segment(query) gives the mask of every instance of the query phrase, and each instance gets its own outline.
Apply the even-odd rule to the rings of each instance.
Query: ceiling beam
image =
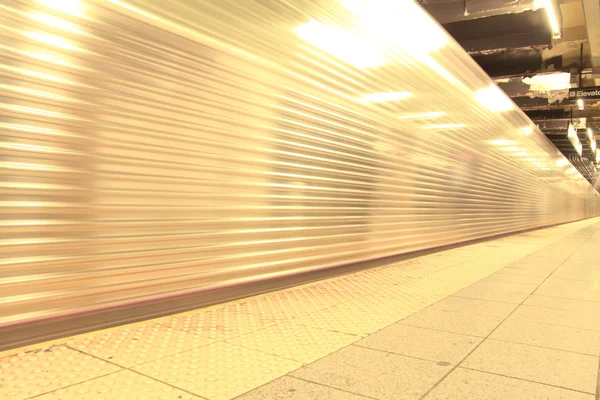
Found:
[[[465,21],[474,19],[485,18],[499,15],[519,13],[531,10],[535,7],[534,0],[462,0],[446,1],[424,0],[417,0],[418,3],[439,22],[443,24]]]
[[[525,96],[521,97],[516,97],[512,99],[521,109],[526,111],[544,109],[562,109],[569,108],[573,106],[572,102],[566,99],[549,103],[549,99],[545,98],[536,97],[532,98],[530,97]]]
[[[548,109],[526,110],[525,111],[529,118],[533,120],[552,119],[569,119],[572,117],[573,119],[580,118],[585,118],[589,120],[595,118],[600,118],[600,109],[596,108],[590,108],[583,110],[574,109],[572,110],[563,108],[556,109]]]
[[[559,56],[545,62],[540,52],[535,49],[523,49],[517,50],[506,51],[484,54],[472,54],[473,59],[483,68],[490,77],[497,78],[502,78],[522,76],[530,76],[550,68],[553,70],[562,70],[562,58]]]
[[[516,14],[506,14],[445,24],[443,26],[465,50],[472,53],[485,51],[511,48],[515,49],[536,46],[552,46],[552,33],[548,25],[546,12],[543,8],[535,11],[526,11]]]

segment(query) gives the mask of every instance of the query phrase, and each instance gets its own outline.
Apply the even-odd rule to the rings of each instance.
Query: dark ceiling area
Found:
[[[552,33],[548,26],[546,13],[543,9],[534,11],[526,11],[516,14],[505,14],[488,17],[448,23],[443,25],[446,30],[468,52],[473,53],[511,48],[524,48],[534,46],[547,46],[552,44]]]
[[[554,144],[591,183],[595,182],[598,168],[597,157],[593,143],[600,134],[600,100],[587,99],[581,102],[569,100],[569,89],[600,86],[600,3],[596,0],[421,0],[417,2],[446,29],[449,33],[540,128]],[[569,125],[573,126],[570,138]],[[582,144],[579,150],[575,142]]]

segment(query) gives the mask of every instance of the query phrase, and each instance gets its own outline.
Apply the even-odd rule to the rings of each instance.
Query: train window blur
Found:
[[[412,0],[337,0],[325,1],[231,0],[198,2],[129,0],[8,1],[0,9],[2,35],[0,127],[1,205],[0,327],[239,285],[527,229],[582,219],[600,214],[600,196],[455,41]]]

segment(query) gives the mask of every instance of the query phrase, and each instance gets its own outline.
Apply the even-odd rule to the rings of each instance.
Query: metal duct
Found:
[[[4,0],[0,8],[0,127],[1,203],[0,330],[35,321],[228,287],[520,230],[592,217],[600,212],[600,196],[581,175],[566,175],[563,156],[454,41],[412,1],[321,1],[235,0],[184,2],[133,0],[88,1]]]

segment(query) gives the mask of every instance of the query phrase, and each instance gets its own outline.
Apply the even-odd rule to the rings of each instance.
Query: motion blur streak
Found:
[[[0,6],[0,168],[0,244],[0,326],[262,280],[593,216],[600,212],[600,195],[578,174],[567,173],[570,165],[518,108],[491,86],[491,80],[445,32],[410,0],[299,0],[97,1],[3,0]]]

